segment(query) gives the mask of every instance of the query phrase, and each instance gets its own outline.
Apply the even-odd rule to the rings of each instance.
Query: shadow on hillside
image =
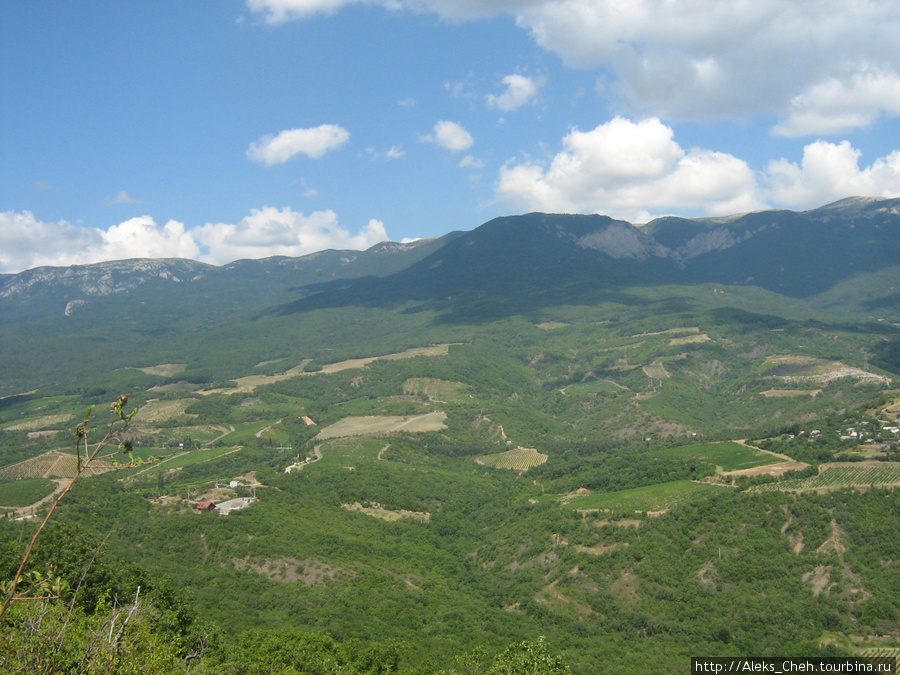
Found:
[[[529,284],[516,289],[493,289],[489,290],[459,289],[451,293],[439,293],[420,286],[403,288],[387,283],[382,279],[363,279],[347,285],[347,281],[302,288],[309,295],[293,302],[274,308],[271,313],[282,316],[319,310],[349,307],[372,308],[400,311],[404,313],[432,312],[438,315],[437,324],[481,324],[513,316],[537,313],[546,308],[569,305],[619,305],[632,308],[658,305],[664,313],[694,310],[694,304],[685,298],[648,298],[627,288],[611,286],[601,287],[590,283],[572,284],[561,287],[539,287]]]

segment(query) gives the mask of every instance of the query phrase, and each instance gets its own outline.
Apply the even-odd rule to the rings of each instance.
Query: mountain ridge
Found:
[[[142,309],[155,314],[195,318],[197,325],[350,305],[391,307],[407,302],[425,302],[438,311],[450,314],[503,313],[563,303],[593,302],[599,295],[637,286],[668,284],[722,284],[730,286],[753,286],[791,298],[813,298],[841,285],[873,291],[871,283],[845,284],[875,274],[882,280],[873,297],[864,298],[861,291],[847,301],[859,307],[865,302],[883,313],[900,310],[898,295],[882,282],[900,277],[900,200],[853,197],[807,211],[768,210],[725,217],[695,219],[666,216],[639,226],[603,215],[533,213],[495,218],[474,229],[406,243],[383,242],[363,251],[327,250],[296,258],[279,256],[255,260],[239,260],[220,266],[184,259],[136,259],[57,268],[42,267],[0,277],[0,320],[6,325],[48,320],[52,316],[71,318],[104,308],[113,315],[137,316]]]

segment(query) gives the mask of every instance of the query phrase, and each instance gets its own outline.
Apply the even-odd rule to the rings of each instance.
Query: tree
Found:
[[[571,673],[570,669],[559,656],[550,656],[545,642],[545,638],[541,636],[535,641],[525,641],[511,645],[498,655],[486,675],[567,675]]]
[[[45,576],[36,572],[29,573],[27,579],[30,583],[27,589],[28,595],[16,595],[20,584],[25,576],[25,567],[31,557],[34,547],[60,502],[71,490],[76,482],[92,463],[99,459],[110,459],[119,452],[128,453],[130,465],[140,464],[142,460],[134,458],[130,439],[120,441],[119,436],[129,425],[137,411],[136,407],[130,414],[125,414],[125,407],[131,395],[125,394],[109,405],[114,416],[101,440],[91,449],[88,438],[92,422],[93,405],[85,413],[84,421],[75,428],[76,473],[65,488],[56,498],[26,548],[19,566],[12,580],[4,586],[5,599],[0,610],[1,619],[13,601],[53,599],[60,596],[64,589],[60,581],[51,576],[52,570]],[[104,450],[110,447],[114,442],[118,446],[116,450],[104,454]]]

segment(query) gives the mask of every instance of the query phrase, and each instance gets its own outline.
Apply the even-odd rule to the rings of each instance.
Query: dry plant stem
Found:
[[[114,428],[112,423],[105,436],[97,445],[93,452],[89,454],[87,432],[83,434],[85,460],[80,464],[75,475],[66,487],[56,498],[38,529],[31,539],[20,564],[13,579],[11,588],[0,610],[0,619],[4,615],[10,605],[14,600],[27,598],[16,598],[15,593],[25,566],[29,560],[36,542],[59,504],[72,488],[80,476],[88,467],[97,454],[112,441],[118,431]]]

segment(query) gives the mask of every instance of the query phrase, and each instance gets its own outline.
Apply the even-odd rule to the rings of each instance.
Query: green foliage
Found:
[[[537,641],[525,641],[508,647],[496,657],[492,665],[487,671],[487,675],[567,675],[571,673],[569,668],[560,657],[549,654],[544,638],[540,637]]]
[[[153,397],[178,404],[169,419],[134,420],[128,456],[142,460],[164,453],[168,460],[78,481],[36,547],[21,590],[60,595],[63,599],[15,603],[1,626],[19,668],[45,662],[66,673],[87,653],[84,670],[216,673],[507,673],[684,672],[690,654],[820,654],[823,634],[888,635],[898,633],[897,493],[876,489],[820,495],[743,490],[699,482],[716,472],[760,466],[772,457],[729,440],[742,438],[800,461],[823,463],[868,446],[839,439],[844,428],[871,424],[888,384],[859,377],[793,382],[768,357],[786,355],[856,366],[890,368],[897,331],[886,322],[872,323],[754,288],[659,284],[665,273],[640,286],[616,286],[634,272],[624,263],[599,271],[562,258],[553,267],[570,285],[520,294],[523,269],[491,269],[506,296],[452,281],[439,301],[417,297],[423,286],[353,288],[355,307],[337,306],[341,289],[297,289],[297,278],[256,270],[270,296],[235,286],[224,306],[205,281],[157,326],[168,294],[149,291],[139,314],[112,297],[92,315],[0,330],[6,362],[0,392],[38,391],[0,400],[0,455],[5,465],[61,447],[57,417],[83,412],[85,398],[131,384],[148,390],[129,402],[139,408]],[[324,441],[315,435],[347,416],[424,414],[446,413],[445,430],[384,433]],[[538,449],[549,461],[522,474],[492,470],[473,461],[520,446]],[[6,520],[0,524],[0,568],[11,579],[34,525]],[[408,347],[453,343],[446,356],[382,359],[335,373],[326,367],[346,359],[397,354]],[[257,495],[252,507],[225,517],[195,511],[196,500]],[[246,390],[246,375],[280,375],[300,365],[306,373]],[[188,364],[172,377],[142,373],[134,366]],[[36,497],[47,483],[0,484]],[[285,475],[284,467],[317,452],[323,457]],[[103,322],[118,312],[123,317],[114,340]],[[254,487],[213,488],[249,476]],[[344,507],[356,503],[378,508],[364,514]],[[122,638],[113,638],[135,605]],[[428,517],[387,519],[407,511]],[[791,388],[792,397],[765,394]]]
[[[51,480],[40,478],[34,478],[21,480],[0,482],[0,506],[7,507],[22,507],[30,505],[49,495],[57,485]]]

